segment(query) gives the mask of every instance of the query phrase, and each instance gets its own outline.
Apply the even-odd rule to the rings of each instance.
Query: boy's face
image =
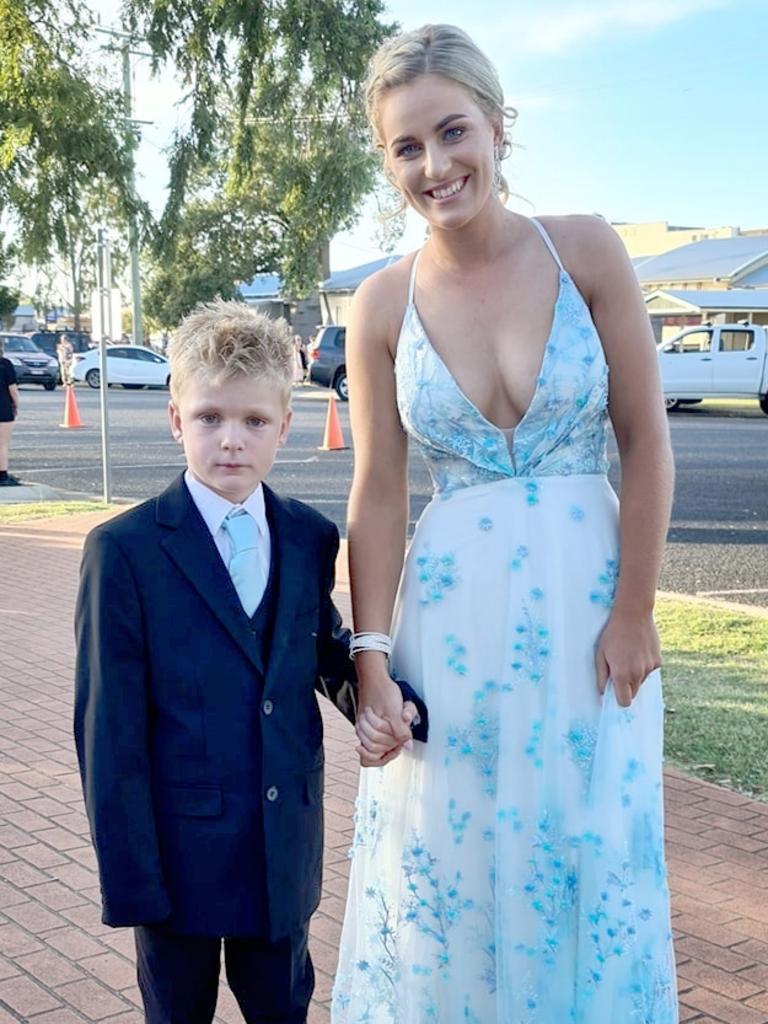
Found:
[[[187,381],[177,401],[168,403],[172,435],[183,445],[189,469],[197,479],[219,495],[234,503],[241,503],[252,493],[271,468],[278,448],[284,446],[292,415],[272,381],[241,375],[216,385],[202,379]]]

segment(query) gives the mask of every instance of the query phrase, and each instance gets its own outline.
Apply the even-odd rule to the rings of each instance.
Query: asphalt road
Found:
[[[662,589],[768,607],[768,419],[755,407],[692,407],[670,415],[677,472],[676,494],[668,549],[661,581]],[[84,430],[62,430],[59,425],[63,417],[64,394],[60,389],[50,394],[34,387],[21,387],[22,414],[13,434],[10,468],[28,482],[45,483],[68,495],[100,496],[102,490],[99,393],[81,386],[76,393]],[[117,387],[109,390],[113,497],[129,500],[143,499],[162,490],[183,467],[181,448],[169,437],[166,411],[168,396],[164,391],[125,391]],[[269,480],[277,490],[305,500],[333,519],[344,533],[346,496],[353,476],[351,451],[320,452],[329,393],[313,387],[299,387],[294,390],[294,419],[289,442],[280,453]],[[419,454],[413,453],[410,464],[411,516],[414,521],[430,497],[429,476]],[[350,438],[346,405],[337,403],[345,439]],[[617,483],[617,459],[613,453],[611,478]]]

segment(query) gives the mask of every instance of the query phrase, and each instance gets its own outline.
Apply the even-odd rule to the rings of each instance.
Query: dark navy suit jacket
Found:
[[[99,867],[104,923],[119,926],[165,922],[179,932],[207,935],[255,935],[276,939],[304,924],[319,903],[323,838],[323,767],[322,722],[314,691],[321,690],[353,721],[355,713],[354,669],[348,655],[349,636],[331,599],[338,542],[337,528],[305,504],[280,498],[265,486],[265,502],[276,562],[273,629],[267,663],[212,538],[181,477],[166,492],[95,529],[86,540],[76,614],[77,649],[75,735],[86,804]],[[416,699],[423,722],[413,735],[426,738],[426,710],[407,685],[401,683],[406,699]]]

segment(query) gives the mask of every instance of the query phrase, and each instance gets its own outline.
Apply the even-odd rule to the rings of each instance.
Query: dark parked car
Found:
[[[348,389],[345,359],[345,328],[337,325],[327,325],[320,329],[315,341],[309,351],[309,379],[313,383],[334,388],[342,401],[348,401]]]
[[[40,331],[32,334],[31,339],[35,344],[53,358],[57,358],[56,347],[62,335],[66,335],[72,346],[73,352],[88,352],[92,346],[90,335],[84,332],[79,332],[74,331]]]
[[[12,363],[18,384],[37,384],[50,391],[55,389],[59,380],[59,372],[58,361],[40,348],[27,336],[0,332],[2,338],[5,357]]]

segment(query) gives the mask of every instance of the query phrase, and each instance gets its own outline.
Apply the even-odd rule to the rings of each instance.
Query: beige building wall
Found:
[[[667,252],[684,245],[704,239],[733,237],[742,233],[738,227],[727,226],[719,227],[686,227],[670,226],[666,221],[638,223],[615,222],[611,224],[623,241],[630,257],[654,256]],[[756,231],[750,233],[763,233]]]
[[[352,294],[344,293],[324,292],[321,299],[322,317],[323,323],[329,323],[341,326],[346,326],[351,308],[353,298]]]

